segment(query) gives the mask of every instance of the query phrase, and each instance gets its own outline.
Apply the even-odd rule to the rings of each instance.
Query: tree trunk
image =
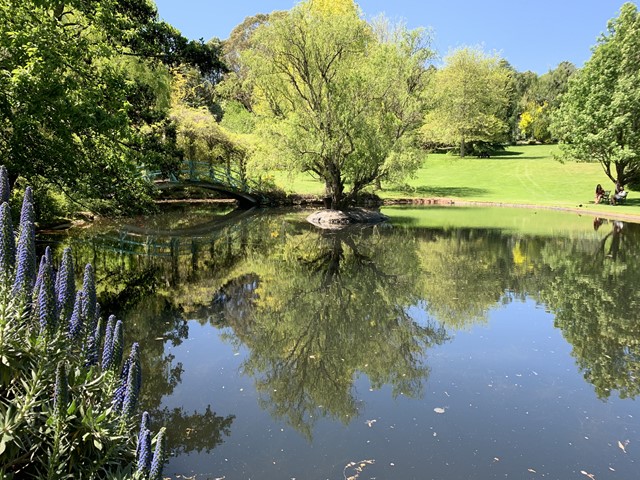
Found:
[[[460,148],[460,157],[463,158],[465,157],[465,139],[463,138],[461,139]]]
[[[329,208],[333,210],[340,210],[344,207],[343,203],[344,199],[344,186],[341,178],[339,174],[337,175],[332,175],[331,178],[325,179],[325,185],[326,195],[327,199],[330,199],[330,204]]]

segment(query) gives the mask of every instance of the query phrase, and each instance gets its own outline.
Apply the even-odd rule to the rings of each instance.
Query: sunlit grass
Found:
[[[403,185],[383,184],[383,190],[375,192],[384,199],[445,197],[457,201],[462,201],[586,208],[599,212],[640,215],[640,194],[630,192],[628,203],[622,206],[593,205],[595,185],[601,183],[606,190],[613,190],[613,184],[606,176],[598,163],[559,162],[552,155],[560,150],[556,145],[509,146],[503,154],[487,159],[472,157],[461,158],[447,154],[426,154],[423,166]],[[292,175],[277,173],[275,177],[276,183],[288,192],[320,195],[323,191],[323,184],[309,175]]]

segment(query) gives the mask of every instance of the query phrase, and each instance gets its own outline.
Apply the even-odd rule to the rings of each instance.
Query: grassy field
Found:
[[[384,199],[413,198],[447,198],[457,201],[481,202],[585,209],[610,215],[640,215],[640,193],[630,192],[627,204],[619,206],[593,204],[595,185],[601,183],[606,190],[613,190],[614,184],[605,176],[599,163],[558,162],[553,155],[559,148],[554,145],[511,146],[500,155],[487,159],[472,157],[461,158],[446,154],[428,154],[418,172],[402,186],[383,184],[383,190],[375,192]],[[307,194],[322,194],[323,184],[306,175],[289,176],[280,174],[276,176],[277,184],[288,192]]]

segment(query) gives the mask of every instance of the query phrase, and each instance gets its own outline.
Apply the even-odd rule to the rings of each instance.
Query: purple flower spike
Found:
[[[82,290],[84,291],[85,295],[83,306],[83,315],[85,319],[89,324],[92,329],[95,326],[97,297],[95,283],[95,277],[93,268],[91,264],[87,264],[84,271],[83,284]]]
[[[90,331],[86,344],[85,352],[86,358],[86,366],[90,366],[97,365],[98,361],[98,353],[99,349],[102,339],[102,321],[98,320],[93,331]]]
[[[137,463],[137,470],[144,475],[148,474],[150,470],[152,458],[151,449],[151,431],[147,428],[142,428],[138,440]]]
[[[82,337],[85,322],[83,316],[84,292],[81,290],[77,292],[72,315],[70,320],[69,327],[69,339],[76,340]]]
[[[1,164],[0,169],[0,204],[6,202],[8,203],[10,198],[10,185],[8,172],[5,166]]]
[[[71,249],[68,247],[64,249],[61,263],[56,278],[56,288],[58,305],[58,309],[60,316],[60,320],[62,324],[68,324],[72,315],[76,297],[73,264]]]
[[[127,386],[123,402],[122,411],[123,418],[127,419],[132,417],[136,408],[141,386],[141,369],[138,343],[133,343],[130,355],[128,359],[129,364],[129,368],[127,380]]]
[[[0,206],[0,275],[7,275],[14,270],[16,249],[15,240],[11,216],[11,212],[8,203],[2,203]]]
[[[45,250],[45,254],[41,257],[38,272],[35,283],[34,288],[34,296],[38,296],[42,282],[42,278],[44,273],[44,268],[47,263],[52,267],[49,271],[49,275],[54,279],[54,294],[55,292],[55,278],[53,275],[53,265],[51,259],[51,250],[48,245]]]
[[[121,411],[122,409],[127,388],[127,384],[130,366],[130,361],[128,357],[124,363],[120,376],[119,385],[115,391],[112,403],[115,411]]]
[[[144,429],[149,430],[150,428],[150,417],[148,412],[144,411],[141,417],[140,430],[139,435],[139,439],[141,436]],[[136,455],[139,456],[139,451],[140,447],[139,443],[136,450]]]
[[[156,446],[153,457],[149,475],[149,480],[162,480],[162,473],[164,465],[166,461],[166,429],[163,427],[158,434],[156,441]]]
[[[45,261],[43,265],[41,274],[42,278],[37,299],[37,309],[41,332],[47,332],[53,334],[57,328],[57,318],[55,292],[51,270],[51,265]]]
[[[105,370],[109,369],[111,367],[113,350],[113,344],[112,340],[115,323],[115,316],[111,315],[108,320],[105,332],[104,341],[104,345],[102,357],[102,369]]]
[[[12,291],[13,295],[22,299],[30,299],[35,281],[36,273],[35,244],[35,229],[33,223],[27,221],[22,227],[21,234],[18,241],[16,274]]]
[[[122,359],[124,350],[124,338],[123,325],[122,320],[118,320],[115,325],[113,332],[112,343],[113,344],[112,351],[112,368],[115,370],[119,368],[122,363]]]
[[[28,186],[25,191],[21,211],[20,218],[19,231],[21,232],[27,222],[35,223],[35,217],[33,196],[33,192],[30,186]]]

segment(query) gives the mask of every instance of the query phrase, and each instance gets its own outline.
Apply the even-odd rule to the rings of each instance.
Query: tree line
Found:
[[[640,177],[637,114],[640,107],[636,62],[639,25],[637,9],[633,3],[624,4],[594,48],[592,58],[580,69],[566,61],[543,75],[515,70],[505,59],[476,47],[462,47],[448,54],[439,65],[425,29],[410,30],[381,16],[367,22],[354,0],[304,0],[289,10],[249,16],[225,40],[189,41],[160,19],[151,0],[81,2],[4,0],[0,6],[1,41],[0,70],[0,150],[14,182],[21,177],[49,195],[41,210],[73,201],[73,208],[122,212],[147,205],[152,193],[139,174],[141,169],[176,172],[182,159],[189,158],[232,167],[268,186],[269,171],[278,170],[309,172],[325,184],[327,199],[334,209],[353,205],[366,187],[404,178],[422,165],[425,150],[442,149],[483,156],[502,145],[515,142],[562,142],[564,158],[600,162],[611,180],[634,186]]]

